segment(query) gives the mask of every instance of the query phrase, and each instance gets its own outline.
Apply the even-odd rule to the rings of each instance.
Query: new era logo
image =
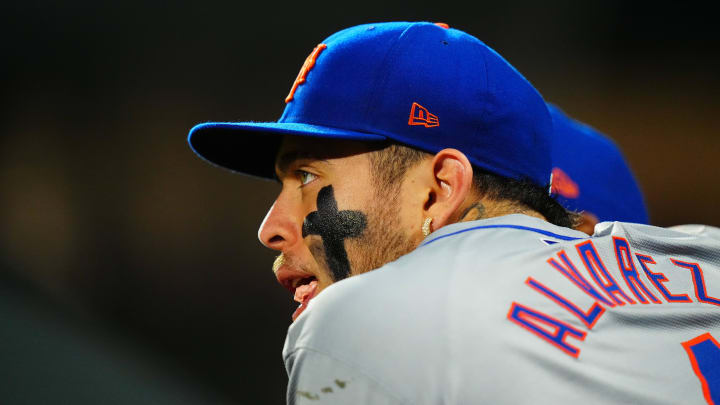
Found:
[[[434,127],[439,126],[439,121],[437,116],[430,113],[427,109],[415,102],[413,102],[411,109],[409,118],[408,125],[422,125],[426,127]]]

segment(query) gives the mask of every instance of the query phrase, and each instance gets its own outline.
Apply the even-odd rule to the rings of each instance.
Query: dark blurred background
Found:
[[[119,339],[165,369],[233,403],[283,403],[286,377],[280,354],[294,304],[288,293],[275,282],[270,267],[275,254],[259,245],[255,233],[279,186],[217,169],[193,155],[186,143],[187,131],[196,123],[214,120],[274,121],[282,112],[285,97],[307,54],[330,33],[360,23],[396,20],[442,21],[475,35],[505,56],[549,99],[571,115],[612,136],[622,148],[643,189],[653,224],[664,226],[686,223],[720,224],[717,154],[720,150],[720,36],[715,15],[693,3],[530,1],[478,1],[457,6],[446,2],[292,2],[188,1],[46,2],[28,1],[0,5],[2,104],[0,126],[0,251],[9,277],[19,279],[54,305]],[[0,368],[12,367],[0,358]]]

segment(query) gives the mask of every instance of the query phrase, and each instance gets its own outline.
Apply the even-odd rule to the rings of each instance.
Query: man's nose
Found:
[[[282,251],[293,245],[300,239],[302,219],[291,211],[288,206],[278,199],[269,210],[258,231],[258,237],[262,244],[271,249]]]

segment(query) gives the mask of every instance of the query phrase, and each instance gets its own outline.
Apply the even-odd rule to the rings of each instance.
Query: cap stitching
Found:
[[[368,105],[364,114],[364,123],[370,123],[369,119],[371,110],[377,106],[376,102],[381,88],[385,88],[388,79],[391,73],[389,69],[384,69],[385,71],[383,77],[376,79],[375,86],[373,87],[370,99],[371,101]],[[380,68],[385,68],[388,64],[388,60],[395,55],[400,39],[404,37],[411,28],[422,23],[411,23],[394,39],[394,43],[389,48],[379,67]]]

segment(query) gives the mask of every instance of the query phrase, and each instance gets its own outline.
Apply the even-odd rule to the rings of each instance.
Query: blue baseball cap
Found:
[[[567,116],[558,106],[548,103],[548,108],[552,117],[555,131],[552,144],[553,166],[553,177],[551,190],[557,201],[567,209],[574,211],[586,211],[596,216],[599,221],[617,221],[648,224],[648,215],[643,196],[638,184],[620,150],[612,140],[594,129]]]
[[[538,92],[521,74],[496,52],[475,37],[441,23],[417,22],[390,22],[355,26],[335,33],[318,45],[307,58],[286,100],[285,110],[277,122],[210,122],[197,125],[190,130],[188,140],[192,149],[204,159],[227,169],[263,178],[274,178],[274,161],[283,135],[344,139],[364,141],[395,141],[433,154],[447,147],[463,151],[472,164],[505,177],[530,180],[541,186],[549,185],[551,171],[550,142],[552,123],[544,101]]]

